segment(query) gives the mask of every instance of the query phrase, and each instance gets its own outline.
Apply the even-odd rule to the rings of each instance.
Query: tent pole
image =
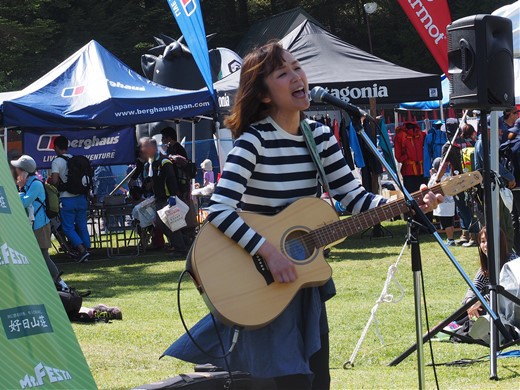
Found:
[[[4,148],[6,156],[7,158],[8,154],[8,144],[7,146],[8,138],[8,131],[7,127],[4,127]]]
[[[443,107],[442,100],[439,100],[440,114],[441,121],[444,123],[445,122],[444,113]]]
[[[222,157],[223,151],[221,146],[220,131],[220,124],[218,120],[215,123],[215,127],[216,131],[215,133],[217,144],[217,153],[219,161],[219,169],[221,173],[223,169],[223,155]]]
[[[196,163],[196,147],[195,143],[196,137],[196,127],[195,120],[193,120],[192,123],[192,131],[191,156],[191,160]],[[191,191],[195,188],[195,179],[191,179],[191,186],[190,193],[191,195]]]
[[[192,161],[196,161],[195,156],[196,151],[195,142],[195,137],[196,125],[194,121],[192,121],[192,132],[191,136],[192,140],[191,147],[191,156]]]

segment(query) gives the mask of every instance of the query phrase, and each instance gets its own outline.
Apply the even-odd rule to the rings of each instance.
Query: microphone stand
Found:
[[[410,243],[412,252],[412,266],[414,286],[415,319],[416,327],[416,338],[418,379],[419,389],[423,389],[425,384],[422,324],[421,291],[422,268],[419,242],[417,238],[419,227],[425,228],[430,234],[434,236],[439,245],[445,253],[476,297],[481,303],[483,308],[487,311],[498,329],[508,341],[512,340],[498,316],[490,306],[446,245],[442,239],[434,226],[421,209],[419,205],[406,189],[390,166],[384,158],[379,152],[377,148],[365,131],[361,123],[361,117],[353,117],[353,126],[357,133],[362,139],[375,158],[383,165],[390,176],[398,186],[402,192],[408,207],[415,215],[415,220],[409,217],[408,224],[408,242]],[[381,132],[379,126],[373,117],[366,115],[366,117],[374,123],[379,132]],[[392,362],[388,365],[396,365],[397,363]]]

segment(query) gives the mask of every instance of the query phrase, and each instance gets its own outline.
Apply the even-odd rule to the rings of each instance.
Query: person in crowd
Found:
[[[175,173],[178,180],[179,196],[182,201],[189,206],[189,210],[186,216],[186,227],[181,230],[187,242],[193,241],[195,237],[196,229],[198,226],[194,204],[191,195],[191,184],[190,179],[186,174],[182,167],[174,164]],[[166,127],[161,130],[163,148],[166,147],[166,155],[173,156],[174,160],[176,155],[188,160],[186,149],[178,142],[177,133],[173,127]]]
[[[499,118],[499,127],[501,131],[501,143],[505,143],[508,139],[509,133],[510,128],[514,127],[516,119],[519,119],[519,111],[517,107],[514,107],[507,110],[503,111],[503,116]]]
[[[461,130],[462,137],[468,145],[469,144],[473,144],[476,142],[477,138],[477,133],[474,127],[470,124],[467,123],[462,126],[462,132]]]
[[[486,227],[483,227],[478,234],[478,248],[480,267],[475,277],[473,282],[478,291],[482,293],[486,292],[486,287],[490,284],[489,279],[488,261],[487,252],[487,232]],[[508,250],[506,237],[504,231],[500,230],[499,244],[500,246],[500,270],[506,262],[517,257]],[[476,317],[478,317],[483,314],[482,302],[478,301],[470,307],[467,311],[469,319]],[[463,305],[476,296],[471,289],[468,289],[463,301]],[[489,301],[489,293],[483,296]]]
[[[499,207],[499,215],[500,227],[504,232],[506,236],[508,248],[514,248],[514,232],[511,214],[502,200],[500,198]],[[516,181],[514,175],[501,163],[499,163],[499,170],[498,175],[503,185],[510,189],[516,188]],[[478,171],[483,169],[483,159],[482,134],[480,134],[475,145],[475,151],[474,155],[475,161],[475,167]],[[487,126],[488,137],[490,133],[490,119],[488,116]]]
[[[178,141],[177,133],[175,129],[171,127],[166,127],[161,130],[162,139],[162,143],[166,148],[166,154],[174,156],[179,155],[187,159],[188,158],[187,153],[185,149]]]
[[[457,175],[464,172],[463,161],[463,154],[466,149],[473,149],[475,144],[475,129],[470,124],[463,124],[459,135],[453,139],[459,127],[459,121],[455,118],[447,118],[445,126],[448,140],[442,149],[442,159],[446,159],[446,165],[440,168],[439,178],[443,176],[445,171],[449,169],[451,175]],[[477,219],[475,217],[473,209],[468,204],[472,203],[466,193],[462,193],[455,196],[455,203],[460,219],[460,223],[462,231],[461,237],[454,243],[459,246],[470,247],[477,245],[476,238],[479,228]]]
[[[172,206],[176,205],[176,198],[179,192],[177,181],[172,161],[159,151],[156,141],[153,138],[145,137],[140,140],[141,155],[148,161],[144,164],[144,173],[145,179],[151,178],[157,211],[163,208],[167,205]],[[168,237],[173,248],[172,255],[174,259],[185,259],[187,254],[187,250],[183,235],[180,230],[172,232],[157,215],[156,224],[164,234]]]
[[[447,141],[446,132],[442,121],[438,120],[438,121],[433,122],[432,126],[425,138],[424,143],[424,173],[425,177],[430,177],[430,171],[433,162],[437,157],[441,157],[442,153],[442,148]]]
[[[209,159],[205,159],[200,165],[203,171],[203,184],[196,183],[195,188],[192,192],[192,195],[197,196],[208,196],[212,194],[214,190],[215,178],[213,170],[212,161]]]
[[[441,227],[445,232],[447,236],[446,246],[455,246],[454,235],[455,202],[453,196],[444,196],[444,200],[433,212],[433,216],[438,217],[440,221]],[[441,179],[438,175],[442,161],[442,157],[437,157],[433,162],[430,176],[429,187],[431,187],[440,181],[443,181],[449,178],[450,174],[446,172]]]
[[[215,178],[213,170],[212,161],[209,159],[205,159],[200,165],[203,171],[203,184],[202,186],[204,187],[210,184],[214,184],[215,182]]]
[[[68,289],[67,284],[61,279],[59,270],[49,255],[49,249],[52,245],[51,240],[51,230],[50,219],[47,217],[45,207],[46,195],[44,185],[41,181],[37,179],[35,172],[37,167],[34,159],[27,155],[23,155],[16,160],[11,161],[11,166],[14,167],[17,176],[16,183],[19,190],[22,203],[28,213],[36,239],[52,278],[63,290]]]
[[[397,161],[402,164],[401,169],[401,173],[403,177],[403,183],[408,192],[412,193],[419,190],[421,185],[426,183],[423,160],[424,156],[424,144],[425,134],[420,128],[416,122],[404,122],[403,126],[396,134],[394,141],[394,153]]]
[[[81,195],[73,194],[67,191],[60,191],[60,213],[62,228],[65,235],[70,242],[72,246],[78,250],[78,263],[86,262],[90,256],[89,250],[90,246],[90,238],[87,226],[87,219],[89,208],[89,203],[86,195]],[[63,136],[58,136],[54,141],[54,147],[57,157],[52,161],[51,170],[51,175],[48,179],[49,183],[60,189],[60,184],[68,182],[68,171],[67,158],[72,158],[72,155],[68,153],[68,139]]]
[[[208,220],[251,255],[258,254],[264,258],[277,284],[293,283],[298,277],[294,264],[278,250],[275,243],[269,242],[244,221],[236,211],[239,204],[243,210],[252,212],[275,213],[302,197],[316,196],[318,188],[317,171],[301,133],[302,113],[309,108],[308,85],[305,73],[296,59],[278,43],[269,43],[248,54],[243,62],[236,102],[226,124],[233,132],[236,139],[235,146],[228,156],[221,178],[211,199]],[[283,313],[271,323],[256,330],[242,330],[239,343],[229,357],[230,369],[250,372],[253,376],[274,378],[279,389],[330,389],[328,329],[325,302],[336,293],[331,279],[326,285],[320,288],[307,288],[299,291]],[[324,125],[310,120],[305,120],[317,144],[317,149],[329,181],[331,195],[343,204],[350,213],[358,213],[385,203],[382,197],[367,192],[353,176],[331,130]],[[228,349],[234,330],[217,321],[216,325],[224,344],[222,350],[216,340],[212,319],[207,315],[191,330],[198,343],[215,356]],[[208,356],[197,350],[185,334],[168,349],[168,355],[196,363],[208,362]],[[425,197],[426,210],[435,208],[442,199],[429,192]],[[221,360],[213,360],[214,364],[221,364]]]
[[[114,189],[117,183],[113,172],[110,166],[99,166],[94,170],[93,187],[93,191],[96,198],[96,202],[103,203],[106,196],[110,194]]]
[[[512,190],[514,202],[513,201],[512,222],[514,233],[514,249],[516,253],[520,253],[520,118],[515,121],[515,125],[508,130],[508,141],[502,144],[500,150],[507,168],[514,175],[516,186]]]

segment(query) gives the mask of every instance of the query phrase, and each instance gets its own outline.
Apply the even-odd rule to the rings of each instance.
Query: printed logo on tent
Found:
[[[120,139],[119,132],[116,135],[108,137],[101,137],[95,136],[87,138],[69,139],[68,144],[69,148],[83,148],[84,150],[88,150],[93,147],[103,146],[110,145],[115,145],[119,143]],[[54,143],[56,138],[60,136],[60,134],[44,134],[40,135],[37,143],[36,150],[42,152],[49,152],[54,151]]]
[[[19,382],[21,389],[37,387],[43,386],[47,383],[52,384],[58,382],[73,380],[71,374],[66,370],[58,368],[48,366],[41,362],[39,362],[30,372],[25,374],[25,375]]]
[[[183,7],[185,13],[188,17],[192,15],[195,12],[196,8],[196,4],[194,0],[181,0],[181,3]]]
[[[54,151],[54,142],[56,138],[60,136],[60,134],[41,134],[39,138],[37,144],[37,150],[40,151]]]
[[[6,195],[5,190],[3,186],[0,186],[0,213],[8,214],[12,213],[11,212],[8,200]]]
[[[85,86],[77,86],[73,87],[68,87],[63,89],[62,92],[61,96],[64,97],[73,97],[82,95],[85,91]]]

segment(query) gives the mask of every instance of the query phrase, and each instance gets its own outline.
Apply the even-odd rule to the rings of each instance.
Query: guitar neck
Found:
[[[379,223],[397,216],[410,210],[404,198],[384,204],[378,207],[316,229],[312,233],[316,247],[323,247],[365,230]],[[419,205],[423,204],[422,199],[426,193],[419,191],[412,194],[412,197],[417,201]],[[443,194],[442,186],[439,184],[429,189],[429,190],[437,194]]]

